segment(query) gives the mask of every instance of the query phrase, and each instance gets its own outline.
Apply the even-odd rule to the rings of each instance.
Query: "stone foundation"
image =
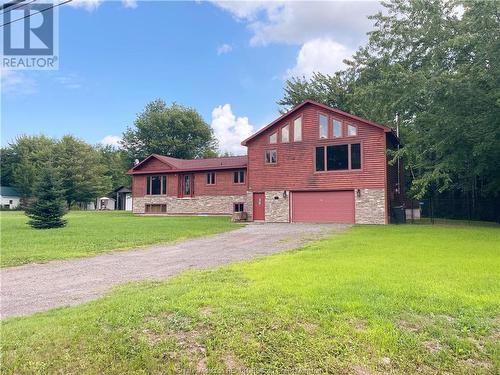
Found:
[[[166,204],[167,208],[166,214],[193,214],[232,215],[234,208],[234,203],[245,203],[245,211],[249,212],[249,219],[251,219],[252,205],[251,194],[248,201],[249,194],[245,195],[215,196],[196,196],[192,198],[180,198],[169,196],[155,196],[133,197],[133,213],[138,214],[145,214],[145,204]]]
[[[283,191],[266,191],[265,194],[265,222],[289,222],[289,205],[290,195],[288,191],[286,199],[283,196]]]
[[[360,194],[359,198],[355,190],[355,220],[356,224],[386,224],[386,209],[385,200],[386,198],[385,189],[360,189]]]

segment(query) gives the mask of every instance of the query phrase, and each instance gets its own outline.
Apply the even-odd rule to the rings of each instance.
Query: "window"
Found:
[[[272,134],[271,134],[269,138],[269,143],[272,144],[276,144],[277,142],[277,132],[276,132]]]
[[[215,172],[211,172],[207,173],[207,185],[214,185],[216,182]]]
[[[328,120],[327,116],[320,114],[319,117],[319,137],[322,138],[327,138],[328,136]]]
[[[265,155],[265,162],[268,164],[276,164],[277,162],[277,151],[275,150],[266,150]]]
[[[325,157],[324,153],[325,149],[322,145],[321,147],[316,147],[316,171],[324,171],[325,169],[325,161],[324,157]]]
[[[294,141],[297,142],[301,141],[302,139],[302,121],[301,123],[302,118],[300,117],[294,120]]]
[[[361,145],[358,143],[354,144],[332,145],[315,147],[315,167],[316,171],[356,170],[361,168]]]
[[[245,173],[242,169],[242,171],[235,171],[233,175],[233,182],[236,184],[241,184],[245,182]]]
[[[161,176],[157,175],[158,176],[147,176],[146,179],[146,194],[149,195],[159,195],[163,194],[163,195],[167,194],[167,176],[165,175]]]
[[[282,128],[281,131],[281,141],[285,143],[288,143],[289,141],[289,126],[288,124]]]
[[[361,148],[359,143],[357,144],[351,144],[351,169],[361,169]]]
[[[145,207],[145,211],[146,213],[157,214],[166,213],[167,211],[167,209],[166,204],[146,204]]]
[[[327,170],[344,170],[348,169],[348,145],[340,145],[336,146],[327,146]]]
[[[350,125],[350,123],[347,127],[347,135],[350,136],[356,136],[357,134],[357,127],[353,125]]]
[[[234,212],[243,212],[244,210],[244,203],[234,203]]]
[[[342,124],[341,122],[337,120],[333,120],[333,137],[337,138],[342,137]]]

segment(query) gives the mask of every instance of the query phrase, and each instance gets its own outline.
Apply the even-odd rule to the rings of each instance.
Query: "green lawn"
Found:
[[[64,228],[45,230],[39,230],[33,229],[26,224],[28,218],[21,212],[4,212],[0,213],[1,235],[1,266],[5,267],[19,265],[27,263],[94,255],[107,251],[173,241],[204,235],[222,232],[239,227],[226,217],[196,217],[134,216],[128,212],[104,212],[74,211],[67,214],[68,225]]]
[[[406,226],[359,226],[335,237],[308,245],[303,249],[208,271],[192,271],[166,282],[133,284],[122,287],[105,297],[82,306],[55,310],[25,318],[15,318],[2,322],[2,373],[110,373],[178,373],[184,370],[231,370],[237,373],[249,369],[266,373],[298,373],[311,369],[319,373],[352,374],[389,373],[463,374],[499,373],[500,309],[500,229],[493,227]]]

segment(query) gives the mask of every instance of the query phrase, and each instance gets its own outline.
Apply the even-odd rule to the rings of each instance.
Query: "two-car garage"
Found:
[[[291,222],[331,223],[347,223],[351,224],[355,222],[355,202],[353,189],[344,191],[300,191],[291,193]]]

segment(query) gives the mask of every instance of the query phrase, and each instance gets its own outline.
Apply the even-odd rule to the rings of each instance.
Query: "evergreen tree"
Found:
[[[65,226],[67,221],[63,218],[65,211],[65,204],[63,192],[60,186],[59,181],[53,168],[48,166],[42,170],[39,181],[36,186],[35,191],[36,200],[30,205],[26,211],[26,215],[31,219],[28,223],[31,227],[38,229],[43,229],[56,228]]]

